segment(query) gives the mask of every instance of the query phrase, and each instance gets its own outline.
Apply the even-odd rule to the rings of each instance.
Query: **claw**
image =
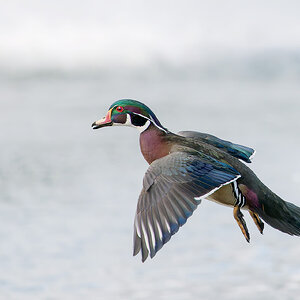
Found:
[[[257,216],[259,215],[251,211],[249,211],[250,215],[254,221],[257,227],[261,234],[263,234],[264,224],[261,220],[259,216]]]
[[[243,217],[243,215],[241,211],[239,206],[234,206],[233,214],[235,219],[237,222],[245,238],[248,243],[250,242],[250,237],[246,223]]]

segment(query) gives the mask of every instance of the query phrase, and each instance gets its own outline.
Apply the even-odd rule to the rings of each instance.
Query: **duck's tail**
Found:
[[[281,231],[291,235],[295,235],[300,236],[300,208],[292,203],[283,200],[273,192],[269,190],[265,195],[261,202],[261,209],[257,212],[263,220],[271,226]]]

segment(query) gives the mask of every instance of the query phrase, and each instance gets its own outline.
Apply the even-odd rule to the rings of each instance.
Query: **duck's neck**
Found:
[[[167,133],[159,129],[154,125],[150,123],[150,126],[144,131],[140,134],[140,145],[141,151],[146,161],[150,164],[155,160],[165,156],[169,154],[170,149],[170,145],[166,140],[165,136],[166,138]]]

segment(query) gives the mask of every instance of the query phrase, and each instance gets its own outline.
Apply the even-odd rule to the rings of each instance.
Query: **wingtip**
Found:
[[[144,253],[142,253],[142,263],[144,263],[148,257],[148,250],[145,252],[147,252],[144,256]]]
[[[256,154],[256,150],[254,149],[253,148],[253,153],[250,155],[249,160],[251,161],[255,155]]]

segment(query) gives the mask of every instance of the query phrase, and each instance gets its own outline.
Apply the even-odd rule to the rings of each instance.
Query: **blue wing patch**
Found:
[[[149,254],[151,258],[161,249],[188,219],[201,201],[201,199],[206,197],[224,185],[229,183],[240,177],[240,174],[232,167],[200,152],[194,151],[187,151],[183,152],[173,152],[162,158],[155,160],[149,167],[144,177],[143,184],[143,188],[139,197],[134,225],[134,255],[138,254],[141,250],[142,256],[142,261],[145,261]]]

